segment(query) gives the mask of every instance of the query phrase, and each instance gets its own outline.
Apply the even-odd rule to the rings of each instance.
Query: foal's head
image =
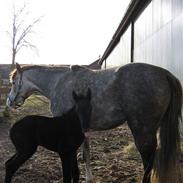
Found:
[[[85,133],[89,130],[90,126],[90,121],[92,109],[91,100],[91,89],[90,91],[89,87],[86,95],[77,95],[73,90],[73,98],[75,102],[75,105],[76,111],[78,115],[80,120],[83,133]]]

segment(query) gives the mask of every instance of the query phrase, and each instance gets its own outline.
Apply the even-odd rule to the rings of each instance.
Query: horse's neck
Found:
[[[112,84],[115,77],[114,76],[114,71],[110,70],[108,71],[94,72],[83,69],[83,73],[81,70],[77,72],[78,71],[72,71],[67,72],[67,70],[63,72],[64,71],[55,71],[51,69],[51,70],[42,71],[42,70],[35,71],[31,73],[30,79],[31,79],[34,86],[35,91],[37,91],[48,98],[51,102],[51,110],[54,116],[58,116],[64,113],[70,109],[73,105],[72,94],[72,90],[74,90],[78,93],[82,93],[85,94],[89,86],[92,90],[92,96],[94,102],[96,106],[96,108],[100,108],[101,103],[107,103],[108,100],[103,100],[100,98],[105,98],[104,95],[109,89],[112,81]]]
[[[55,91],[55,87],[57,86],[58,82],[61,79],[59,78],[64,79],[65,75],[64,71],[63,74],[61,70],[59,73],[57,68],[57,70],[51,69],[41,68],[43,69],[35,69],[31,71],[29,71],[28,75],[27,79],[28,77],[29,82],[31,82],[32,86],[32,91],[34,92],[38,92],[40,93],[49,99],[53,96],[53,94]]]

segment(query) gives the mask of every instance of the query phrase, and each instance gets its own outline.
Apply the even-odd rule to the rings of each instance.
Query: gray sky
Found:
[[[39,56],[30,50],[24,49],[17,54],[17,63],[38,64],[42,63],[47,64],[88,64],[98,59],[98,56],[103,54],[117,27],[120,22],[130,0],[57,0],[31,0],[27,1],[19,0],[14,0],[15,5],[20,6],[25,2],[28,4],[28,9],[30,12],[28,22],[43,15],[44,16],[41,22],[34,29],[36,33],[32,35],[31,39],[32,43],[36,45],[39,51]],[[10,43],[6,31],[11,29],[11,19],[13,3],[13,0],[0,0],[0,63],[11,63]]]

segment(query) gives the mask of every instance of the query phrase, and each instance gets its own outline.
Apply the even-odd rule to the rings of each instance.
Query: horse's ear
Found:
[[[87,96],[90,101],[91,99],[91,89],[89,87],[87,91]]]
[[[18,72],[22,73],[22,69],[20,65],[17,63],[16,64],[16,68]]]
[[[75,101],[76,103],[78,101],[78,97],[76,93],[74,92],[76,91],[72,91],[72,94],[73,98]]]

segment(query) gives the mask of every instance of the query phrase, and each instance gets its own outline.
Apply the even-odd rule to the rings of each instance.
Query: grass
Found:
[[[24,117],[24,116],[31,115],[38,115],[51,116],[50,105],[49,100],[46,98],[42,96],[38,95],[33,95],[29,97],[21,107],[15,110],[13,109],[8,109],[8,113],[9,115],[7,119],[11,121],[12,122],[14,122]]]

